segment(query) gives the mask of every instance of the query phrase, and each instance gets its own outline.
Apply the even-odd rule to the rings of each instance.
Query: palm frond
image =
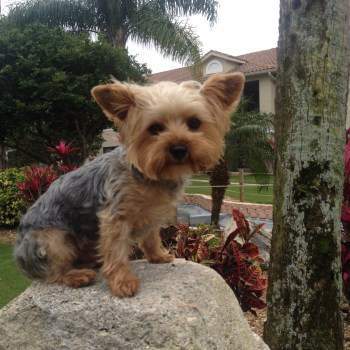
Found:
[[[217,17],[218,1],[214,0],[150,0],[166,13],[173,17],[176,16],[183,16],[200,15],[204,17],[212,24],[216,23]]]
[[[140,7],[135,15],[130,18],[129,31],[132,39],[141,44],[148,46],[152,45],[164,55],[185,64],[190,65],[194,64],[200,61],[201,54],[200,49],[201,44],[198,37],[191,26],[179,20],[172,18],[168,15],[159,9],[158,5],[154,5],[152,1]]]
[[[51,26],[57,26],[76,31],[91,31],[95,30],[99,27],[98,23],[99,15],[96,11],[96,5],[94,0],[32,0],[24,3],[20,3],[12,7],[7,17],[8,21],[17,25],[24,25],[34,23],[39,23]]]

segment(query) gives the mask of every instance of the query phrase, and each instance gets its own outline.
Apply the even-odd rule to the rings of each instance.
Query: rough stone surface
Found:
[[[111,296],[104,282],[99,281],[96,285],[80,289],[72,289],[56,285],[46,285],[36,282],[20,296],[0,311],[0,350],[15,350],[80,350],[119,349],[128,350],[161,349],[171,350],[175,349],[192,350],[268,350],[267,346],[250,329],[232,292],[220,276],[209,268],[182,260],[176,260],[173,264],[159,265],[151,265],[143,261],[137,261],[132,263],[134,269],[141,280],[141,289],[137,296],[129,299],[119,299]]]

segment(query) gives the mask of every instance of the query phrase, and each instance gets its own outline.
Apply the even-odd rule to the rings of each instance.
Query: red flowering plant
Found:
[[[49,152],[52,154],[58,173],[64,174],[76,169],[77,167],[76,163],[73,158],[74,154],[78,152],[80,148],[72,147],[71,143],[67,143],[63,140],[60,140],[58,144],[54,147],[48,147]]]
[[[184,225],[163,229],[161,233],[164,245],[168,247],[178,258],[182,258],[206,265],[212,268],[220,274],[231,288],[235,294],[243,310],[256,314],[255,309],[261,309],[267,307],[262,297],[267,287],[267,279],[260,265],[265,261],[260,257],[259,248],[250,240],[256,235],[260,233],[263,225],[257,225],[252,227],[239,210],[233,208],[232,215],[237,227],[225,240],[221,231],[205,225],[194,228]]]
[[[53,156],[53,164],[46,166],[32,166],[25,169],[24,174],[24,181],[17,184],[17,186],[23,199],[29,204],[31,204],[37,200],[48,189],[52,182],[56,180],[61,175],[69,172],[77,168],[77,166],[72,159],[72,155],[80,149],[71,147],[71,145],[62,140],[54,147],[48,147],[48,149]]]
[[[18,183],[17,186],[22,196],[27,203],[32,203],[44,193],[49,187],[53,181],[57,179],[58,175],[52,166],[46,166],[44,167],[29,167],[25,169],[24,174],[25,178],[23,182]]]

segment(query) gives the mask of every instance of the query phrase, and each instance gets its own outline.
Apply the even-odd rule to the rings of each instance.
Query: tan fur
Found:
[[[116,203],[112,202],[104,210],[99,213],[101,238],[99,248],[100,253],[103,263],[101,271],[108,281],[112,294],[121,297],[127,297],[135,294],[139,286],[137,277],[131,272],[128,260],[132,244],[136,242],[141,242],[141,248],[145,253],[146,258],[153,262],[168,262],[172,259],[168,253],[162,247],[159,236],[160,221],[163,222],[168,215],[171,215],[176,199],[171,196],[157,187],[146,188],[130,176],[128,187],[124,189],[111,186],[110,190],[112,193],[118,191],[121,198],[120,202]],[[148,244],[144,242],[147,236],[158,246],[153,248]]]
[[[85,236],[54,229],[37,231],[32,238],[37,241],[38,247],[34,246],[35,256],[39,262],[37,266],[36,275],[52,283],[57,282],[76,288],[92,283],[96,277],[94,269],[100,264],[102,273],[106,280],[113,295],[120,297],[132,297],[139,289],[139,280],[130,269],[129,258],[132,245],[138,243],[148,261],[152,263],[169,263],[175,258],[163,247],[159,233],[160,227],[171,219],[182,192],[184,181],[187,176],[200,171],[205,171],[213,167],[222,155],[224,150],[224,137],[230,126],[230,115],[237,105],[244,85],[244,76],[238,73],[215,75],[202,84],[192,81],[179,84],[165,82],[149,86],[118,83],[97,86],[92,90],[92,94],[108,118],[113,121],[118,128],[123,147],[110,165],[118,164],[122,170],[113,175],[113,171],[103,182],[104,187],[102,209],[97,214],[99,221],[99,235]],[[173,151],[180,148],[182,155]]]
[[[207,80],[203,85],[197,82],[186,82],[179,85],[169,82],[148,86],[118,83],[96,86],[91,93],[108,118],[112,120],[119,129],[121,142],[125,148],[128,163],[136,168],[150,181],[172,181],[176,183],[182,182],[185,176],[201,171],[205,171],[214,166],[224,151],[224,137],[230,126],[230,114],[238,104],[244,84],[244,76],[239,73],[223,75],[215,75]],[[98,214],[100,222],[100,240],[98,249],[102,265],[101,271],[106,279],[113,295],[124,297],[134,296],[139,287],[139,281],[130,268],[129,263],[130,248],[133,243],[138,242],[148,261],[154,263],[168,263],[174,258],[163,247],[159,234],[159,228],[168,216],[172,214],[180,193],[165,189],[160,185],[146,185],[134,178],[130,172],[126,187],[117,181],[109,183],[106,207]],[[172,147],[179,145],[186,147],[186,156],[179,161],[170,151]],[[78,279],[72,271],[69,280],[72,286],[72,281],[84,281],[82,274]],[[199,122],[199,126],[193,129],[188,122],[194,118]],[[160,126],[160,132],[152,133],[151,128],[155,125]],[[113,201],[114,193],[118,193],[118,202]],[[85,272],[86,281],[90,280]]]
[[[55,229],[47,229],[39,231],[33,233],[33,236],[39,244],[41,250],[41,254],[49,259],[49,264],[50,270],[48,273],[47,282],[51,283],[58,282],[76,288],[90,284],[95,280],[96,272],[90,269],[77,269],[73,268],[77,255],[76,249],[70,240],[67,233],[63,231]]]

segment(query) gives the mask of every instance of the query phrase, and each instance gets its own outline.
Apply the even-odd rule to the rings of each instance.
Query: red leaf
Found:
[[[254,259],[259,257],[259,250],[257,246],[253,243],[247,242],[248,243],[244,243],[242,247],[241,252],[249,257],[249,258]]]

